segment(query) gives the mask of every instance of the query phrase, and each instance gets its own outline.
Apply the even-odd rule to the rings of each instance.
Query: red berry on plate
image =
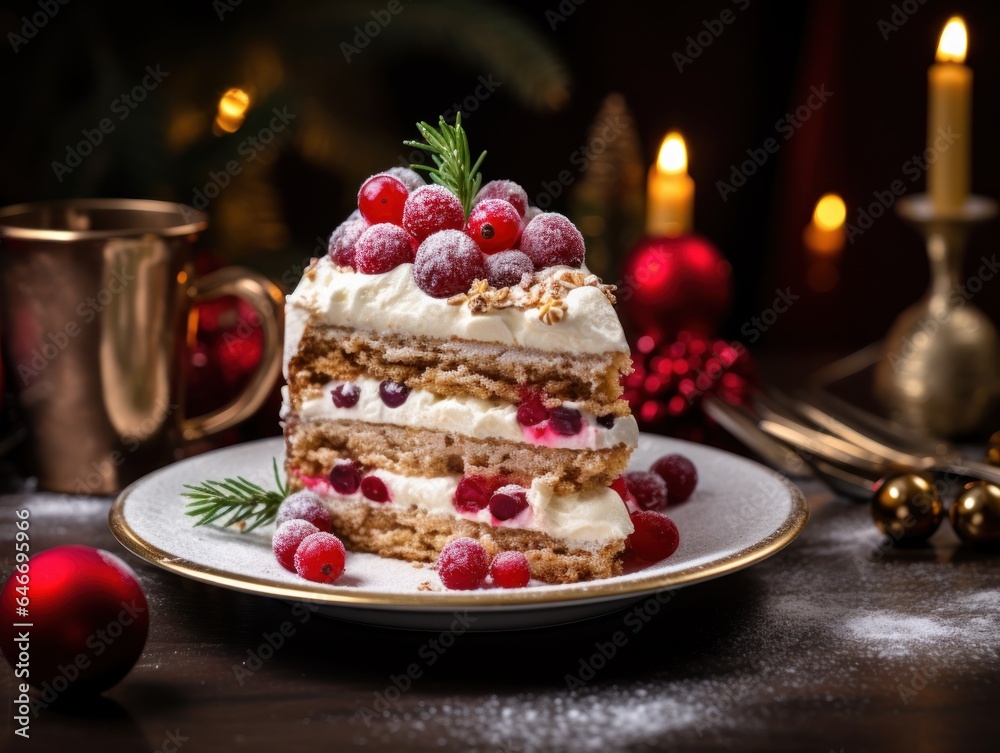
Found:
[[[549,424],[553,429],[557,433],[564,436],[573,436],[579,433],[582,427],[583,421],[581,412],[576,409],[563,406],[559,406],[550,411]]]
[[[647,562],[657,562],[668,557],[676,551],[679,543],[679,535],[676,525],[666,515],[652,511],[642,510],[629,514],[634,527],[634,532],[627,537],[627,545],[638,558]]]
[[[493,560],[490,567],[490,573],[495,584],[503,588],[520,588],[527,585],[531,575],[529,562],[524,554],[519,551],[506,551],[498,554]]]
[[[290,571],[295,572],[294,556],[303,539],[312,534],[320,532],[319,528],[306,520],[298,519],[292,519],[281,523],[276,530],[272,539],[272,550],[277,560],[281,566]]]
[[[332,401],[337,408],[350,408],[354,406],[358,403],[361,392],[359,387],[353,383],[347,383],[336,386],[332,391]]]
[[[406,201],[402,217],[403,227],[420,242],[440,230],[461,230],[465,223],[464,209],[458,197],[448,189],[439,185],[428,185],[415,190]]]
[[[513,287],[520,283],[524,274],[531,274],[534,270],[534,265],[524,252],[516,250],[508,250],[489,255],[485,259],[486,279],[494,288]]]
[[[401,167],[397,166],[389,169],[385,173],[401,181],[411,193],[421,187],[427,185],[426,181],[415,171],[409,168]]]
[[[355,494],[360,486],[361,480],[360,472],[354,462],[350,461],[343,461],[335,464],[330,474],[330,483],[334,490],[340,494],[345,495]]]
[[[356,243],[364,232],[368,229],[369,223],[356,212],[333,231],[329,241],[328,254],[336,265],[344,267],[354,267]]]
[[[457,486],[453,499],[453,506],[460,512],[474,514],[488,506],[490,497],[494,489],[488,478],[480,476],[463,476]]]
[[[636,471],[627,473],[624,477],[629,491],[634,497],[639,506],[645,510],[659,510],[665,508],[668,503],[668,487],[660,476],[651,472]]]
[[[549,409],[545,406],[544,395],[539,389],[521,389],[521,401],[518,407],[516,416],[519,423],[524,426],[533,426],[549,418]]]
[[[388,272],[402,264],[413,262],[414,253],[408,233],[400,226],[387,223],[372,224],[361,236],[355,246],[355,267],[357,271],[366,274],[380,274]]]
[[[491,254],[512,248],[520,236],[522,229],[521,216],[510,202],[497,199],[487,199],[477,204],[470,214],[466,228],[467,234],[474,239],[484,253]]]
[[[293,557],[295,570],[301,577],[314,582],[331,583],[337,580],[344,572],[345,560],[345,549],[340,539],[330,533],[318,532],[305,537],[301,542]]]
[[[360,486],[361,492],[368,500],[380,503],[385,503],[390,501],[390,494],[384,481],[376,476],[368,476],[361,480]]]
[[[371,224],[384,223],[391,223],[397,225],[402,223],[404,208],[409,192],[404,184],[398,179],[385,174],[378,174],[368,179],[362,185],[358,195],[358,208],[365,219]]]
[[[527,500],[527,490],[515,484],[509,484],[498,489],[491,495],[489,505],[492,516],[498,520],[508,520],[515,517],[530,506]]]
[[[486,279],[486,272],[482,254],[474,241],[461,231],[455,230],[443,230],[427,237],[417,250],[413,271],[414,280],[419,288],[430,296],[437,298],[444,298],[467,292],[476,279]]]
[[[383,380],[379,386],[379,394],[382,401],[388,408],[396,408],[405,403],[412,389],[404,384],[395,382],[391,380]]]
[[[287,521],[296,520],[304,520],[310,522],[320,530],[330,531],[331,525],[331,518],[328,510],[319,496],[312,491],[302,490],[289,496],[280,504],[276,517],[276,522],[279,526]]]
[[[489,565],[485,551],[478,541],[470,538],[459,538],[448,543],[442,550],[437,561],[437,570],[443,584],[450,590],[472,590],[480,587],[488,574]]]
[[[698,481],[698,476],[696,468],[692,462],[684,456],[679,454],[672,454],[661,458],[652,465],[651,471],[663,478],[668,489],[670,504],[678,504],[688,499],[696,488]]]
[[[540,213],[526,225],[522,234],[520,245],[520,249],[532,259],[536,269],[540,269],[557,265],[566,265],[572,267],[580,267],[584,259],[585,247],[582,235],[569,219],[559,213]]]
[[[528,198],[524,189],[518,184],[509,180],[495,180],[487,183],[480,189],[473,202],[473,208],[484,200],[493,199],[503,200],[513,205],[522,218],[528,207]]]

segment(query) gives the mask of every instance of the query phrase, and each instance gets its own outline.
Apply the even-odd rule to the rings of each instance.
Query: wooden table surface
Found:
[[[805,486],[814,514],[804,534],[785,551],[749,570],[680,591],[662,608],[648,600],[609,616],[561,627],[523,632],[459,635],[448,650],[427,649],[439,635],[359,626],[297,612],[284,603],[218,589],[160,571],[123,551],[106,528],[108,499],[19,493],[0,497],[0,536],[5,574],[11,570],[15,509],[30,507],[34,551],[65,543],[85,543],[118,552],[138,570],[151,605],[152,625],[145,653],[130,675],[98,702],[85,707],[44,710],[33,723],[30,745],[12,736],[11,711],[3,713],[4,745],[8,750],[109,751],[324,750],[599,751],[664,749],[802,751],[974,751],[1000,748],[1000,558],[961,548],[949,530],[938,531],[932,549],[882,549],[865,507],[834,498],[817,486]],[[288,620],[295,633],[260,665],[251,656]],[[12,709],[14,678],[6,666],[1,671],[7,710]],[[401,678],[413,662],[422,670],[408,688]],[[620,630],[626,638],[616,647],[611,638]]]

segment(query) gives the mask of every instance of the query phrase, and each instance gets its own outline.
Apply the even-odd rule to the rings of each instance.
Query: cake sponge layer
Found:
[[[493,439],[477,439],[448,432],[355,421],[320,420],[299,421],[293,413],[285,418],[286,454],[288,467],[308,477],[327,477],[337,461],[354,460],[367,468],[380,469],[403,475],[431,477],[452,474],[500,476],[522,486],[530,486],[533,479],[549,475],[555,478],[554,489],[557,494],[570,494],[599,486],[605,487],[626,470],[631,449],[623,445],[611,449],[589,450],[551,448]]]

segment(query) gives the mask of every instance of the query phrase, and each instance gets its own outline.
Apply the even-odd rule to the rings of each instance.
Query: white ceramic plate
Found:
[[[657,457],[677,451],[689,457],[699,469],[699,486],[690,500],[667,511],[680,531],[680,547],[671,557],[657,564],[613,578],[570,585],[530,584],[528,588],[507,590],[492,588],[469,592],[444,591],[432,567],[360,553],[348,553],[346,572],[335,585],[310,583],[283,569],[272,555],[270,541],[273,525],[245,534],[212,526],[193,527],[193,519],[184,514],[183,484],[240,475],[267,488],[274,488],[272,457],[283,463],[283,439],[268,439],[215,451],[181,461],[148,475],[123,491],[110,512],[110,528],[121,543],[135,554],[167,570],[214,585],[277,598],[315,603],[323,614],[342,619],[399,628],[441,630],[452,625],[457,613],[470,615],[471,630],[498,630],[537,627],[575,621],[615,610],[654,593],[711,579],[753,565],[783,548],[801,532],[809,515],[803,494],[785,478],[752,461],[710,447],[644,434],[633,457],[632,469],[647,469]],[[427,581],[440,590],[418,590]]]

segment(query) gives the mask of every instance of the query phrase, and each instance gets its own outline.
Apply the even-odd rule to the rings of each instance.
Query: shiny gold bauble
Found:
[[[949,518],[954,531],[964,542],[981,545],[996,546],[1000,545],[1000,486],[984,481],[978,481],[967,484],[950,508]]]
[[[991,464],[1000,465],[1000,431],[996,431],[989,439],[989,446],[987,454],[987,459]]]
[[[885,478],[876,485],[871,498],[871,508],[874,522],[882,532],[901,544],[916,544],[924,542],[936,531],[944,517],[944,507],[936,488],[928,478],[914,473],[902,473]]]

